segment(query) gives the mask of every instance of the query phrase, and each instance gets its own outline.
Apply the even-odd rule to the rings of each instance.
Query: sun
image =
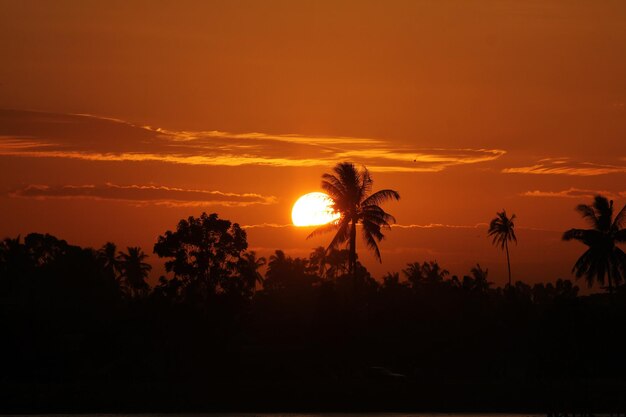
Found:
[[[292,213],[292,221],[295,226],[313,226],[326,224],[338,219],[341,215],[332,209],[333,201],[327,194],[319,192],[311,192],[300,197],[293,206]]]

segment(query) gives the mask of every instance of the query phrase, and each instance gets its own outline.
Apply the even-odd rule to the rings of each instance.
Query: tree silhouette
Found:
[[[326,276],[331,279],[336,279],[336,278],[349,272],[349,250],[345,249],[340,249],[332,248],[327,252],[326,259],[326,263],[327,267],[326,272]]]
[[[120,276],[130,296],[134,298],[145,294],[149,288],[146,280],[152,268],[150,264],[143,262],[148,256],[138,247],[128,247],[126,253],[120,251],[117,258],[118,266],[120,272]]]
[[[320,227],[312,233],[309,237],[326,232],[337,231],[328,248],[334,248],[347,241],[349,242],[349,273],[353,276],[356,265],[356,224],[361,224],[364,239],[368,247],[373,250],[377,259],[381,262],[381,257],[377,242],[381,241],[384,237],[381,228],[390,228],[390,222],[395,222],[394,218],[378,205],[389,200],[400,200],[399,192],[390,189],[386,189],[370,194],[373,182],[368,170],[364,167],[360,172],[352,163],[344,162],[336,165],[333,170],[334,174],[325,173],[322,177],[322,188],[333,200],[333,209],[341,215],[339,220]]]
[[[471,276],[464,276],[462,285],[464,289],[481,293],[487,292],[493,283],[488,280],[488,269],[484,269],[478,264],[470,270]]]
[[[266,259],[262,257],[258,258],[253,250],[242,254],[239,260],[238,266],[239,274],[248,297],[255,293],[257,283],[263,285],[263,278],[258,269],[266,264]]]
[[[488,231],[488,235],[493,237],[492,243],[497,246],[499,246],[506,252],[508,271],[508,285],[511,286],[511,272],[508,241],[518,242],[514,231],[514,220],[516,217],[514,213],[510,218],[507,215],[505,209],[501,212],[497,212],[497,216],[491,220]]]
[[[103,247],[98,250],[96,256],[102,267],[104,273],[113,278],[116,279],[118,278],[119,269],[120,265],[117,256],[117,248],[115,244],[111,242],[107,242]]]
[[[153,251],[160,257],[169,258],[165,263],[166,272],[174,272],[175,286],[185,292],[185,296],[196,298],[201,304],[209,298],[233,286],[226,281],[239,278],[237,267],[242,254],[247,248],[246,232],[236,223],[232,223],[228,220],[220,219],[216,213],[209,214],[203,213],[197,218],[192,216],[179,222],[175,232],[169,231],[159,237]]]
[[[427,285],[432,286],[443,283],[445,279],[449,274],[449,271],[442,269],[436,261],[430,261],[421,263],[417,262],[407,264],[407,268],[402,270],[403,273],[406,277],[412,288],[416,289],[421,286]]]
[[[288,256],[281,250],[276,250],[274,254],[269,257],[268,268],[266,273],[266,277],[264,281],[264,289],[272,291],[282,290],[301,289],[311,286],[315,279],[315,276],[309,273],[308,259],[298,258],[292,258]]]
[[[327,262],[326,255],[327,251],[324,247],[320,246],[321,247],[314,248],[309,257],[309,267],[313,272],[318,274],[322,278],[326,275],[326,268]]]
[[[608,282],[608,290],[612,293],[614,285],[619,285],[626,276],[626,254],[615,244],[626,242],[626,229],[622,228],[626,215],[626,206],[624,206],[613,220],[613,201],[608,201],[606,197],[597,194],[592,205],[580,204],[575,208],[591,226],[591,229],[570,229],[563,234],[563,241],[577,240],[588,246],[588,250],[577,260],[573,268],[577,278],[584,276],[590,288],[595,281],[604,286],[606,275]]]

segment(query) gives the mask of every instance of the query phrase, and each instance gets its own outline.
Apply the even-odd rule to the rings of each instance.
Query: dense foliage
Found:
[[[464,277],[452,276],[434,261],[410,263],[403,271],[375,280],[358,260],[353,277],[348,273],[349,251],[315,249],[308,258],[291,258],[278,249],[267,261],[248,251],[245,231],[229,221],[206,215],[181,221],[175,231],[160,236],[153,251],[167,262],[168,275],[148,289],[146,256],[138,247],[119,252],[111,242],[97,250],[78,247],[50,235],[30,234],[23,239],[5,239],[0,245],[0,410],[134,410],[229,409],[233,410],[328,409],[441,409],[486,410],[559,406],[620,406],[626,372],[623,329],[626,318],[626,293],[619,287],[613,293],[579,296],[577,287],[567,280],[531,286],[522,283],[494,289],[487,270],[478,265]]]

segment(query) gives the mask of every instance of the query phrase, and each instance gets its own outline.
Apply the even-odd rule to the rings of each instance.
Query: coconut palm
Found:
[[[626,242],[626,229],[622,228],[626,217],[626,207],[625,205],[613,219],[613,201],[608,201],[606,197],[597,194],[592,205],[580,204],[575,208],[591,226],[591,229],[570,229],[564,233],[563,240],[577,240],[589,247],[576,262],[573,268],[577,278],[584,276],[590,288],[596,280],[600,285],[604,285],[606,275],[609,293],[613,291],[613,286],[619,284],[626,276],[626,255],[616,244]]]
[[[255,251],[250,251],[242,254],[242,255],[238,263],[238,267],[240,275],[247,290],[252,294],[255,292],[257,283],[263,285],[263,278],[259,271],[260,268],[266,264],[266,259],[263,257],[257,257]]]
[[[508,285],[511,286],[511,271],[509,251],[509,242],[511,241],[517,243],[517,239],[514,230],[514,220],[516,217],[514,213],[509,219],[504,209],[500,212],[498,212],[495,218],[491,220],[488,231],[488,235],[493,237],[492,243],[497,246],[500,246],[506,253],[508,272]]]
[[[338,250],[338,249],[331,248],[327,253],[325,260],[327,268],[326,269],[326,277],[330,279],[335,279],[347,273],[348,272],[349,256],[349,250],[345,249]]]
[[[478,264],[470,270],[471,274],[471,289],[478,292],[488,292],[489,288],[493,283],[488,280],[488,269],[484,269]]]
[[[378,244],[384,237],[381,228],[390,228],[390,224],[395,222],[394,217],[384,211],[379,205],[387,200],[399,200],[399,194],[396,190],[386,189],[371,193],[373,182],[368,170],[364,167],[359,171],[352,163],[344,162],[336,165],[333,170],[334,174],[325,173],[322,177],[321,187],[330,197],[333,201],[333,209],[340,214],[340,218],[336,221],[320,227],[312,233],[309,237],[319,234],[332,231],[336,232],[327,250],[334,248],[349,241],[349,273],[353,276],[356,266],[356,227],[358,223],[362,226],[362,235],[368,247],[373,250],[377,259],[381,262],[381,257]]]
[[[118,261],[120,276],[129,292],[132,297],[134,297],[143,293],[148,289],[148,285],[145,281],[151,269],[152,266],[142,261],[148,257],[139,247],[127,247],[127,253],[119,252],[118,257]]]
[[[309,256],[309,267],[311,271],[318,274],[319,278],[324,278],[327,261],[326,258],[326,249],[321,246],[313,249],[313,250]]]
[[[111,242],[107,242],[103,247],[98,250],[96,254],[98,260],[102,268],[107,275],[117,280],[117,273],[119,269],[119,264],[118,260],[116,256],[117,248],[115,244]]]

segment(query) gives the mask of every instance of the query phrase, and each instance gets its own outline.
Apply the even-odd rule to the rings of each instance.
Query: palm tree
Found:
[[[263,284],[263,278],[258,269],[266,264],[266,259],[262,257],[257,258],[256,253],[257,252],[252,251],[243,253],[239,261],[238,267],[240,275],[247,290],[252,294],[256,291],[256,283]]]
[[[595,280],[603,286],[606,274],[609,292],[613,292],[613,284],[619,284],[626,276],[626,255],[616,244],[626,242],[626,229],[621,227],[626,219],[626,206],[624,206],[613,220],[613,201],[608,201],[606,197],[597,194],[592,205],[580,204],[575,208],[589,223],[593,227],[589,229],[570,229],[563,234],[563,241],[577,240],[588,246],[588,250],[578,259],[573,268],[577,278],[584,276],[590,288]]]
[[[132,297],[134,297],[144,292],[148,289],[148,285],[145,281],[151,269],[151,265],[142,261],[148,257],[139,247],[128,247],[127,249],[128,253],[119,252],[118,257],[118,262],[120,273],[120,277],[124,282]]]
[[[510,218],[507,215],[505,209],[501,212],[497,212],[497,216],[491,220],[488,232],[488,236],[493,236],[493,244],[500,247],[506,251],[508,271],[508,285],[511,286],[511,272],[508,241],[511,241],[517,243],[517,239],[514,230],[514,220],[516,217],[514,213]]]
[[[361,223],[363,236],[368,247],[373,250],[377,259],[381,262],[381,257],[377,242],[381,241],[384,237],[381,231],[381,227],[390,228],[390,224],[395,222],[394,217],[384,211],[379,204],[389,200],[399,200],[399,194],[396,190],[386,189],[370,194],[373,182],[368,170],[364,167],[359,171],[352,163],[344,162],[336,165],[333,170],[334,174],[323,174],[321,186],[333,201],[333,209],[340,214],[339,220],[320,227],[308,236],[310,237],[324,232],[337,231],[327,250],[334,248],[347,241],[349,242],[349,273],[353,276],[356,266],[356,225]]]
[[[478,263],[475,267],[470,270],[473,280],[473,289],[478,292],[488,292],[489,288],[493,283],[488,280],[488,269],[483,269]]]
[[[119,265],[118,260],[116,257],[116,253],[117,249],[115,244],[111,242],[107,242],[103,247],[98,250],[96,255],[105,273],[106,274],[114,279],[117,279],[117,273],[119,270]]]
[[[328,252],[325,259],[327,267],[326,270],[326,277],[330,279],[335,279],[347,273],[348,271],[349,256],[349,252],[347,249],[343,249],[339,250],[332,247]]]
[[[312,271],[318,274],[320,278],[324,277],[327,262],[326,257],[326,249],[321,246],[313,249],[309,257],[309,266]]]

